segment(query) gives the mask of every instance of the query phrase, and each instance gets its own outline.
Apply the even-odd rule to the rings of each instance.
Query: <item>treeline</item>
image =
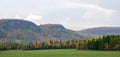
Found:
[[[33,41],[25,43],[19,42],[21,41],[11,42],[13,43],[9,42],[5,42],[5,41],[0,43],[0,50],[14,50],[18,49],[23,50],[30,50],[43,49],[69,49],[77,47],[76,46],[76,42],[78,42],[73,40],[67,41],[54,40],[50,40],[46,42],[37,41]]]
[[[25,42],[16,41],[14,42],[1,41],[0,44],[0,50],[17,50],[15,49],[24,50],[29,50],[44,49],[75,49],[75,48],[79,50],[120,50],[120,35],[107,35],[102,37],[96,38],[91,39],[93,40],[72,40],[66,41],[54,40],[50,40],[46,42],[37,41]]]
[[[81,40],[78,42],[77,43],[76,48],[79,49],[84,49],[88,50],[86,49],[91,50],[120,50],[120,35],[107,35],[102,37],[96,38],[91,39],[93,40]]]

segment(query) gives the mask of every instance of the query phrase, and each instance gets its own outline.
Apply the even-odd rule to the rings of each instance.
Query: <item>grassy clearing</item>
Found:
[[[19,50],[14,50],[4,51],[0,51],[0,57],[120,57],[120,51],[96,51],[86,50],[82,50],[68,49],[55,49],[57,50],[54,49],[52,50],[25,50],[27,51]]]

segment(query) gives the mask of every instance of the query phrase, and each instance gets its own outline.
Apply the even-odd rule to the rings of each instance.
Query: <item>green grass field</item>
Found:
[[[53,49],[51,50],[25,50],[27,51],[19,50],[14,50],[4,51],[0,51],[0,57],[120,57],[120,51],[97,51],[83,50],[68,49],[55,49],[57,50]]]

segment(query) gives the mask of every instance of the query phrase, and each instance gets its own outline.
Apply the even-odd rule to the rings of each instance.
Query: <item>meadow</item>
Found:
[[[120,57],[120,51],[99,51],[87,50],[83,50],[69,49],[52,49],[48,50],[14,50],[0,51],[0,57]]]

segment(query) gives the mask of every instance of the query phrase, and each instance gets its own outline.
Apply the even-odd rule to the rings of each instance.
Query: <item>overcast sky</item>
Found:
[[[61,24],[65,26],[66,28],[74,30],[79,30],[89,28],[95,27],[108,26],[106,27],[110,26],[114,27],[119,26],[120,28],[120,0],[0,0],[0,19],[4,19],[9,18],[15,19],[14,18],[27,20],[33,22],[38,25],[42,24],[46,24],[50,23],[55,24]]]

